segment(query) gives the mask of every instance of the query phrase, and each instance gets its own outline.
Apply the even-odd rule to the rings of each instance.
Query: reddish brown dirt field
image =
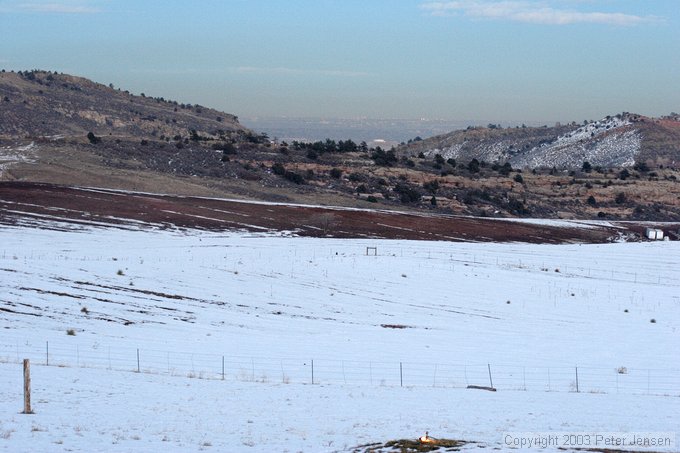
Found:
[[[73,225],[99,223],[119,228],[139,227],[141,222],[160,228],[191,228],[218,231],[238,230],[254,232],[288,231],[300,236],[317,237],[405,239],[422,240],[499,242],[563,243],[568,242],[603,243],[621,234],[640,233],[645,229],[642,225],[627,222],[614,225],[600,225],[588,228],[546,226],[507,220],[384,211],[358,210],[340,208],[246,202],[230,200],[123,192],[118,190],[70,187],[36,183],[2,182],[0,186],[0,224],[12,225],[40,220],[56,220]],[[664,229],[672,228],[676,232],[680,226],[665,224]]]

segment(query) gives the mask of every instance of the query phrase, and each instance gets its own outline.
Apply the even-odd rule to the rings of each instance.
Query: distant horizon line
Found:
[[[534,127],[555,125],[560,124],[565,125],[574,123],[581,124],[585,121],[590,122],[597,121],[623,113],[628,113],[653,118],[660,118],[678,114],[673,111],[656,115],[627,111],[613,113],[597,118],[592,118],[577,120],[563,120],[549,119],[535,120],[461,119],[438,117],[387,117],[361,115],[353,116],[320,116],[306,115],[242,114],[236,113],[231,109],[216,106],[202,105],[205,107],[235,116],[240,119],[245,119],[253,121],[264,120],[298,120],[329,121],[333,120],[350,121],[377,121],[444,122],[470,126],[482,126],[490,124],[499,125],[503,127],[512,127],[524,125]],[[87,75],[82,75],[69,71],[50,70],[37,68],[29,69],[16,69],[0,67],[3,72],[16,73],[37,71],[81,78],[85,79],[97,84],[110,86],[115,84],[97,81],[94,77]],[[128,89],[124,89],[131,95],[155,98],[155,96],[144,96],[144,91],[137,94]],[[0,59],[0,64],[10,62]],[[116,86],[117,91],[122,91],[122,87]],[[188,104],[200,105],[195,103]]]
[[[237,115],[239,119],[260,120],[305,120],[324,121],[337,120],[354,121],[358,120],[379,121],[420,121],[424,122],[431,121],[467,123],[482,123],[497,124],[501,123],[524,124],[542,124],[560,122],[567,125],[573,121],[533,121],[527,120],[523,121],[515,120],[466,119],[442,118],[408,117],[388,117],[366,116],[323,116],[301,115]]]
[[[513,120],[469,119],[436,118],[412,117],[381,117],[359,116],[354,117],[344,116],[332,116],[278,115],[237,115],[238,120],[265,121],[274,120],[278,121],[283,120],[297,121],[299,120],[320,122],[325,121],[392,121],[415,122],[442,122],[466,124],[470,126],[485,126],[489,124],[500,125],[504,127],[512,127],[524,125],[534,127],[549,126],[559,124],[564,125],[573,124],[583,124],[584,119],[579,121],[551,120]],[[620,112],[612,115],[606,115],[600,118],[590,118],[584,121],[592,122],[602,120],[610,116],[614,116],[624,112]],[[625,112],[635,115],[646,116],[652,118],[657,117],[631,112]],[[666,114],[658,117],[670,116],[673,112]]]

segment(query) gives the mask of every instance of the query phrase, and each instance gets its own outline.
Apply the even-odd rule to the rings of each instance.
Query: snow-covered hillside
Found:
[[[490,448],[501,446],[503,431],[673,431],[680,406],[678,372],[680,330],[680,244],[676,242],[546,246],[522,244],[480,244],[406,241],[317,239],[238,233],[144,230],[134,231],[45,223],[51,230],[28,226],[0,228],[0,320],[0,375],[7,386],[0,399],[0,449],[7,451],[188,451],[350,451],[356,445],[421,435],[425,429],[438,436],[472,440]],[[21,365],[23,357],[34,363],[34,416],[17,415],[22,406]],[[489,385],[489,371],[497,394],[464,389],[468,384]]]
[[[644,124],[638,115],[626,113],[589,122],[579,126],[575,124],[551,127],[502,129],[470,128],[464,131],[457,131],[404,146],[407,155],[417,155],[420,151],[429,158],[439,154],[446,159],[452,158],[465,163],[473,158],[489,163],[500,162],[508,162],[515,168],[542,168],[580,169],[584,161],[603,168],[633,166],[642,151],[642,145]]]
[[[609,117],[603,120],[589,123],[573,131],[558,137],[554,142],[538,146],[509,160],[513,166],[534,168],[538,167],[579,168],[583,162],[587,161],[593,165],[606,167],[615,166],[633,166],[635,162],[635,157],[640,151],[641,137],[639,132],[629,127],[632,123],[627,119],[619,117]]]

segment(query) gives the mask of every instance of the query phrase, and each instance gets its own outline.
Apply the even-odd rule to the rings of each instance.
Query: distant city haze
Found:
[[[515,1],[471,0],[448,1],[406,0],[293,0],[285,2],[270,0],[139,1],[123,0],[7,0],[0,2],[0,68],[7,70],[43,69],[79,75],[136,93],[213,107],[246,118],[441,118],[454,123],[547,124],[595,119],[627,111],[655,117],[680,110],[680,9],[676,0],[643,1],[627,0],[519,0]],[[394,138],[403,140],[414,133],[410,128]]]
[[[295,141],[313,141],[324,140],[328,138],[335,140],[345,140],[350,139],[358,143],[363,141],[372,146],[389,147],[418,138],[425,138],[472,126],[479,125],[474,121],[458,121],[435,119],[376,119],[360,118],[354,119],[332,118],[297,118],[265,117],[247,118],[239,120],[242,124],[256,131],[267,133],[271,139],[290,142]]]
[[[478,126],[487,126],[491,124],[498,124],[502,127],[515,127],[521,125],[513,123],[493,123],[481,120],[453,120],[421,118],[417,119],[346,118],[309,118],[287,117],[240,117],[240,123],[256,131],[268,134],[269,138],[290,143],[295,140],[303,142],[324,140],[329,138],[337,141],[350,139],[358,143],[364,141],[371,146],[379,146],[386,148],[419,138],[423,139],[457,130]],[[525,126],[541,126],[546,124],[529,122]]]

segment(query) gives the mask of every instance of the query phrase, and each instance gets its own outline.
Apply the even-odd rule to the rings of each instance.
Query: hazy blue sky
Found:
[[[214,107],[242,116],[282,116],[416,118],[422,117],[460,120],[521,121],[579,121],[627,111],[656,116],[680,110],[680,2],[676,0],[530,0],[504,1],[480,0],[441,1],[413,0],[134,0],[0,0],[0,67],[16,70],[38,68],[81,75],[139,93]]]

